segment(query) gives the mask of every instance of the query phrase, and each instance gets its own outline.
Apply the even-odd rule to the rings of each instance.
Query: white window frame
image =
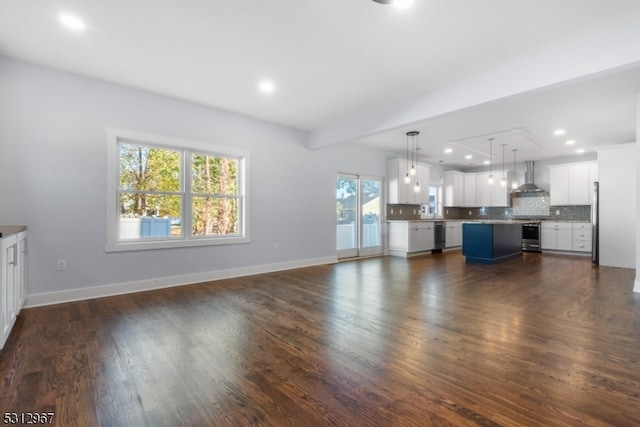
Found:
[[[213,145],[164,136],[152,135],[123,129],[107,128],[107,221],[106,252],[145,250],[186,247],[237,244],[250,242],[249,214],[250,210],[249,184],[249,175],[250,151],[233,147]],[[176,149],[182,152],[183,206],[183,212],[190,212],[191,198],[190,186],[185,182],[189,177],[191,154],[207,154],[237,158],[239,162],[238,190],[240,197],[239,221],[240,225],[240,233],[228,236],[192,236],[190,226],[183,225],[183,234],[180,238],[132,240],[120,241],[118,227],[119,205],[119,153],[118,146],[119,142],[128,142],[170,149]]]

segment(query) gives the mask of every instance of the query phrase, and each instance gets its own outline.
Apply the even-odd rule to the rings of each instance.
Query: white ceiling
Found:
[[[417,0],[411,9],[399,10],[367,0],[2,0],[0,7],[0,54],[209,106],[317,133],[378,110],[549,50],[640,23],[640,0]],[[469,165],[464,154],[474,154],[473,164],[487,157],[488,138],[493,135],[497,149],[505,142],[507,151],[517,148],[521,160],[567,155],[580,146],[588,151],[599,145],[635,141],[635,94],[640,92],[640,64],[629,64],[612,71],[440,115],[406,123],[394,122],[374,132],[364,130],[349,139],[403,156],[407,130],[419,130],[422,158],[451,165]],[[86,29],[78,34],[63,27],[58,20],[59,13],[72,13],[86,22]],[[256,89],[262,78],[273,81],[277,89],[267,96]],[[557,126],[568,129],[563,140],[550,134]],[[563,144],[567,137],[578,141],[573,148]],[[451,156],[442,154],[446,145],[455,149]]]

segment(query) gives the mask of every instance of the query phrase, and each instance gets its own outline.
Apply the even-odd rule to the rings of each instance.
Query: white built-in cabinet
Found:
[[[464,173],[457,171],[445,171],[443,174],[444,200],[443,206],[455,207],[463,206],[464,202]]]
[[[417,172],[415,176],[410,176],[411,180],[409,184],[404,183],[405,176],[411,165],[411,162],[407,163],[406,159],[392,159],[387,162],[388,198],[388,203],[397,204],[419,204],[428,203],[429,196],[428,193],[429,189],[430,171],[429,166],[422,164],[414,164]],[[417,193],[414,190],[417,181],[420,185],[421,191]]]
[[[572,248],[572,226],[570,222],[543,221],[541,225],[541,249],[570,251]]]
[[[592,248],[592,226],[590,222],[565,222],[543,221],[541,228],[541,248],[548,250],[583,252],[591,252]]]
[[[578,162],[574,163],[553,165],[549,166],[550,170],[550,204],[554,206],[571,205],[590,205],[593,201],[593,182],[598,181],[598,175],[597,162]]]
[[[572,222],[572,251],[585,252],[592,252],[592,224],[588,222]]]
[[[464,184],[463,191],[464,197],[463,202],[463,206],[468,207],[473,207],[478,206],[476,199],[476,191],[477,177],[475,173],[464,173]]]
[[[462,245],[462,221],[446,221],[445,244],[445,248],[457,247]]]
[[[434,227],[433,222],[421,221],[391,221],[388,223],[389,229],[389,253],[393,255],[407,256],[413,253],[418,253],[432,250],[434,247]]]
[[[501,173],[494,174],[495,180],[494,184],[489,184],[488,177],[488,172],[470,173],[465,173],[457,171],[447,171],[443,173],[444,195],[444,206],[453,207],[497,207],[510,206],[510,193],[511,189],[510,184],[513,178],[513,171],[505,171],[507,186],[502,186],[500,181],[502,177]]]
[[[2,251],[0,255],[0,348],[3,348],[19,313],[25,301],[26,295],[26,231],[12,234],[0,238]]]

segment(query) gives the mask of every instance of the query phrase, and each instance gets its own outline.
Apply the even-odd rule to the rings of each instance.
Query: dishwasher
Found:
[[[434,244],[433,248],[434,248],[432,252],[441,252],[445,248],[446,238],[446,221],[434,221]]]

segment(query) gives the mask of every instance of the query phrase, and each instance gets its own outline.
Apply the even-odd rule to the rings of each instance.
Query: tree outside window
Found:
[[[109,141],[116,141],[117,154],[110,163],[116,163],[117,175],[112,177],[116,182],[117,214],[111,218],[117,225],[109,229],[115,230],[115,239],[109,239],[111,250],[125,250],[136,249],[135,242],[152,242],[153,246],[146,245],[139,248],[174,247],[176,242],[181,246],[243,242],[248,241],[244,228],[246,218],[244,189],[242,185],[243,169],[246,165],[246,157],[239,155],[218,154],[225,151],[217,147],[214,153],[199,148],[185,147],[174,147],[139,141],[133,138],[124,138],[118,135],[127,131],[114,132]],[[169,247],[161,242],[174,242]]]

